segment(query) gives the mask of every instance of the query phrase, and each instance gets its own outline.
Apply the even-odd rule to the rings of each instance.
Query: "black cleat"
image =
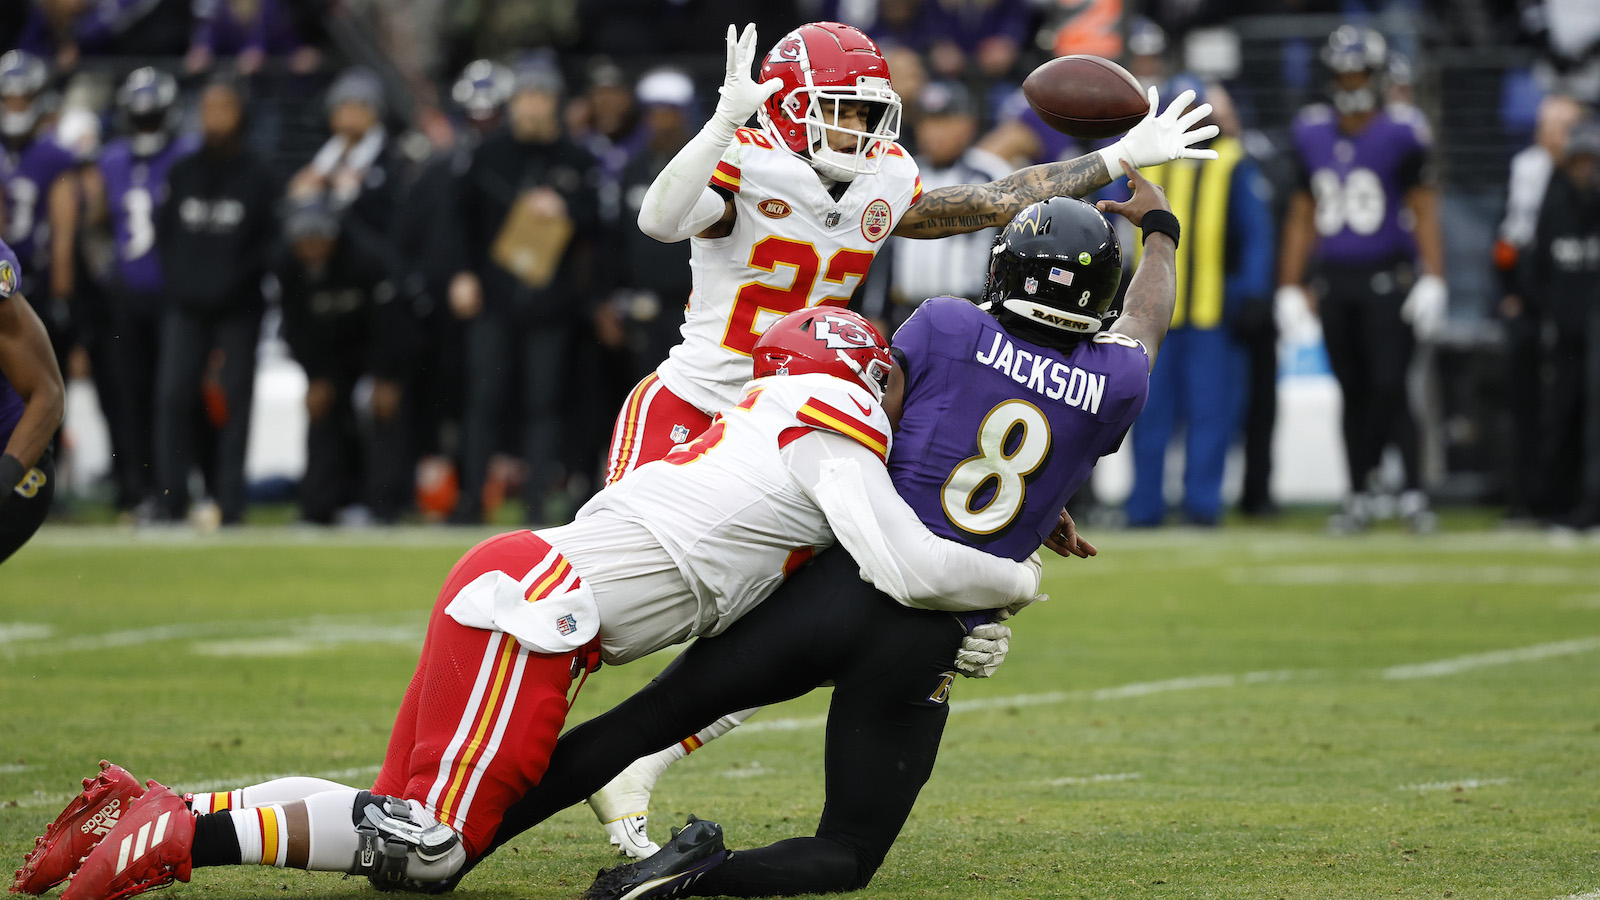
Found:
[[[683,828],[655,854],[641,861],[601,870],[593,883],[583,896],[583,900],[663,900],[679,896],[709,870],[723,862],[729,855],[724,846],[721,826],[714,822],[698,820],[692,814]]]

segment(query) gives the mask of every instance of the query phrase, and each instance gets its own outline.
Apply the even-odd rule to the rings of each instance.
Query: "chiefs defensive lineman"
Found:
[[[728,29],[725,79],[714,116],[659,174],[644,198],[637,221],[644,233],[665,242],[692,239],[693,288],[680,343],[661,366],[635,388],[617,417],[606,478],[612,482],[706,428],[712,411],[733,403],[750,370],[750,350],[767,325],[786,313],[816,305],[845,306],[889,234],[927,240],[1003,224],[1030,204],[1056,196],[1082,197],[1109,183],[1124,160],[1137,167],[1183,158],[1215,158],[1215,151],[1191,148],[1217,134],[1215,125],[1190,129],[1211,112],[1207,103],[1183,115],[1195,93],[1186,91],[1158,116],[1158,96],[1150,89],[1151,114],[1112,146],[1069,161],[1028,167],[994,182],[923,191],[914,159],[897,144],[901,106],[882,53],[865,34],[846,24],[823,22],[804,25],[781,38],[761,62],[759,84],[750,75],[757,39],[754,26]],[[631,856],[645,857],[658,849],[645,834],[648,793],[664,767],[735,726],[748,712],[732,715],[630,770],[590,801],[613,841]],[[760,127],[742,127],[753,113]]]

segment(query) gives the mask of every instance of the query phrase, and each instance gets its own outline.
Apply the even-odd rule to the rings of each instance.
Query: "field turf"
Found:
[[[1600,900],[1600,543],[1478,531],[1415,538],[1391,532],[1342,541],[1303,531],[1237,528],[1215,533],[1096,534],[1103,556],[1048,564],[1049,602],[1019,617],[1011,660],[989,682],[958,681],[940,762],[897,846],[863,898],[1301,898],[1430,897]],[[354,534],[257,528],[210,537],[51,527],[0,571],[0,858],[8,873],[102,755],[181,790],[236,787],[280,773],[313,773],[360,785],[370,783],[419,646],[427,611],[448,566],[478,535],[434,529]],[[662,781],[651,813],[656,838],[689,812],[723,822],[733,848],[811,832],[820,810],[824,691],[771,710],[678,766]],[[613,856],[586,808],[576,808],[528,834],[472,874],[459,894],[512,900],[575,897]],[[202,870],[173,897],[372,896],[365,880],[255,868]],[[584,687],[573,720],[599,712],[651,677],[665,658],[602,671]]]

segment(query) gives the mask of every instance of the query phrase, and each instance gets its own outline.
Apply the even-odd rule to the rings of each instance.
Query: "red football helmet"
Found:
[[[783,86],[766,101],[758,113],[762,126],[775,141],[808,161],[825,176],[836,181],[850,181],[857,175],[878,172],[887,148],[881,144],[898,138],[902,103],[891,85],[888,65],[875,43],[857,28],[832,21],[802,25],[781,39],[763,60],[758,82],[779,78]],[[866,131],[837,127],[839,102],[867,101],[870,105]],[[854,150],[834,150],[826,140],[830,131],[855,137]]]
[[[827,307],[818,307],[798,311],[784,316],[767,329],[753,347],[754,377],[822,373],[863,384],[881,402],[893,363],[886,341],[867,319],[849,310]]]

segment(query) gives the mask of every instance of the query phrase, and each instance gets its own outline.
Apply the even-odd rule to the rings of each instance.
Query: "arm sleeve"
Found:
[[[687,143],[656,177],[647,191],[638,213],[638,225],[643,233],[659,241],[670,243],[685,240],[717,222],[724,214],[726,201],[722,195],[707,184],[722,166],[734,167],[732,172],[737,173],[736,163],[723,162],[725,154],[737,157],[737,145],[730,147],[734,140],[734,131],[714,115],[696,136]]]
[[[861,566],[863,578],[907,608],[961,611],[996,609],[1034,598],[1038,588],[1038,569],[1028,563],[1018,563],[932,534],[895,490],[885,467],[870,450],[840,435],[816,431],[788,445],[790,469],[802,487],[821,508],[837,538]]]

